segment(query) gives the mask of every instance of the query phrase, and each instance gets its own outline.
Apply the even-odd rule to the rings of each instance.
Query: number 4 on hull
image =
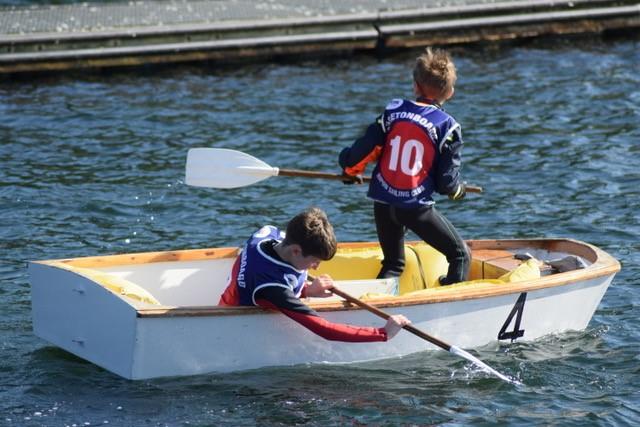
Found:
[[[513,342],[524,335],[525,330],[520,328],[521,321],[527,294],[522,292],[519,297],[511,311],[506,320],[502,326],[498,334],[498,340],[504,340],[509,339]],[[515,316],[515,322],[512,331],[507,332],[507,329],[512,322]]]

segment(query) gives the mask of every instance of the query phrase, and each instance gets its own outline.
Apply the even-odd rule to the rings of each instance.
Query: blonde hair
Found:
[[[439,49],[432,50],[429,46],[416,60],[413,72],[414,81],[424,90],[428,92],[438,100],[443,100],[452,91],[457,78],[456,68],[450,56],[446,51]]]
[[[330,223],[324,211],[316,207],[311,207],[300,213],[291,219],[287,226],[285,238],[283,242],[284,245],[297,244],[301,246],[303,256],[314,256],[326,261],[333,258],[337,250],[337,241],[335,236],[333,227]]]

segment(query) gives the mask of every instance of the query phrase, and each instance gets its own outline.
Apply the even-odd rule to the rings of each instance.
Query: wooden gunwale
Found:
[[[466,241],[472,252],[487,249],[498,249],[509,250],[526,248],[540,249],[577,255],[589,261],[591,265],[586,268],[542,277],[538,279],[501,285],[489,284],[470,287],[455,287],[436,288],[418,296],[402,296],[369,300],[369,303],[381,308],[434,304],[500,296],[515,293],[529,292],[541,289],[561,286],[614,274],[620,270],[620,264],[616,259],[600,249],[587,243],[569,239],[543,239],[474,240]],[[235,257],[239,248],[228,247],[160,252],[152,252],[42,261],[36,261],[43,264],[62,262],[74,267],[93,268],[103,268],[115,266],[158,262],[191,261]],[[181,307],[161,306],[163,307],[137,309],[137,316],[146,318],[161,317],[195,317],[263,314],[269,310],[254,307],[241,307],[195,306]],[[345,302],[332,301],[327,303],[321,301],[310,304],[317,312],[356,310],[360,309]],[[351,242],[339,244],[343,248],[358,248],[370,246],[372,242]],[[414,244],[419,242],[408,242]]]
[[[36,263],[49,264],[57,262],[67,264],[73,267],[86,268],[104,268],[127,265],[135,265],[159,262],[190,261],[202,261],[212,259],[231,258],[236,256],[239,248],[235,247],[226,247],[222,248],[216,248],[194,249],[171,251],[132,253],[113,255],[98,256],[39,261],[35,261]]]

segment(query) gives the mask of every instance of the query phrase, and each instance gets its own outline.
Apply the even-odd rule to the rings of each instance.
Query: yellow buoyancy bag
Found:
[[[331,260],[322,262],[317,270],[310,271],[311,275],[316,276],[322,274],[328,274],[335,280],[347,280],[374,279],[380,270],[383,257],[381,249],[377,246],[339,248],[335,256]],[[440,253],[424,243],[412,245],[405,245],[405,269],[400,277],[399,286],[399,293],[402,294],[439,285],[437,280],[439,276],[447,273],[448,265],[445,257]]]
[[[420,244],[411,245],[411,249],[417,256],[419,260],[419,264],[422,270],[424,279],[426,285],[425,288],[432,288],[440,286],[439,277],[447,274],[449,264],[448,263],[444,255],[432,247],[424,243],[418,243]]]

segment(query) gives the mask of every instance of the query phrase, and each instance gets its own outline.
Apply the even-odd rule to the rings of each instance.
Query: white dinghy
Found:
[[[216,305],[225,285],[238,248],[214,248],[163,252],[154,252],[30,262],[29,269],[32,291],[33,326],[36,335],[78,356],[128,379],[139,379],[252,369],[263,367],[325,362],[345,363],[390,358],[438,348],[432,344],[404,330],[387,343],[349,343],[326,341],[279,313],[252,307],[220,307]],[[551,333],[585,329],[620,265],[613,257],[591,245],[570,239],[535,239],[531,240],[468,240],[472,253],[471,281],[443,287],[438,286],[437,277],[446,272],[447,264],[443,256],[423,243],[407,244],[407,267],[400,279],[374,280],[382,255],[377,243],[349,243],[341,244],[337,255],[312,274],[330,273],[341,289],[390,314],[405,314],[413,325],[438,338],[468,349],[496,341],[533,340]],[[305,301],[329,321],[381,327],[383,322],[368,311],[334,296],[328,299],[314,299]]]

